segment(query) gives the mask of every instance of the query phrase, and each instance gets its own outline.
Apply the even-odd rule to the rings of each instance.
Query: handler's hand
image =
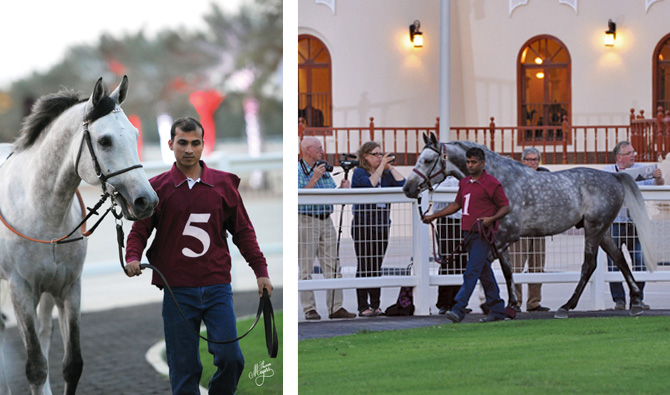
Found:
[[[259,277],[261,278],[257,278],[257,281],[259,293],[259,297],[262,297],[264,288],[268,290],[268,296],[271,296],[273,288],[272,284],[269,278],[267,277]]]
[[[492,217],[483,217],[479,219],[482,220],[482,223],[484,227],[488,227],[492,225],[495,222]]]
[[[127,276],[129,277],[138,276],[142,274],[142,272],[140,268],[140,262],[138,261],[132,261],[125,266],[125,271]]]
[[[422,221],[427,224],[430,224],[435,218],[436,217],[432,214],[428,214],[428,215],[423,216]]]

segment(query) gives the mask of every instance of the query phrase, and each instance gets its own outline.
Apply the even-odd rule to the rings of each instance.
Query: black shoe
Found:
[[[484,303],[480,305],[481,311],[482,309],[483,314],[488,315],[490,313],[490,309]]]
[[[472,312],[472,309],[468,308],[466,308],[465,311],[466,314],[468,314]]]
[[[329,315],[330,320],[331,319],[338,319],[355,318],[356,314],[348,312],[345,308],[340,308],[334,313]]]
[[[550,308],[539,305],[536,307],[531,309],[527,309],[528,312],[543,312],[550,311]]]
[[[311,310],[305,313],[305,319],[308,320],[320,320],[321,318],[319,314],[314,310]]]
[[[439,309],[438,314],[440,315],[444,315],[449,309],[444,307],[440,308]]]
[[[461,319],[457,314],[450,310],[446,312],[445,313],[445,317],[452,321],[452,322],[457,323],[462,321],[462,317]]]
[[[521,311],[521,309],[519,305],[515,305],[511,307],[515,312],[520,313]],[[529,309],[528,311],[530,311]]]
[[[507,318],[500,317],[494,316],[486,316],[488,317],[481,318],[479,321],[479,322],[484,323],[498,321],[504,321],[509,319]]]

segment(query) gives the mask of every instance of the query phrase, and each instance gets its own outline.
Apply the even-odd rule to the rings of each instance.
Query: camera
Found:
[[[395,163],[396,158],[396,154],[394,153],[390,153],[389,156],[393,158],[392,159],[390,162],[391,163]]]
[[[343,158],[339,161],[339,164],[346,173],[355,167],[359,166],[359,161],[354,159],[358,158],[357,157],[356,155],[348,154],[342,154]]]
[[[313,167],[314,168],[315,168],[321,165],[325,165],[325,170],[328,172],[332,172],[333,170],[333,166],[328,164],[328,162],[326,161],[316,161]]]
[[[359,161],[355,160],[345,159],[341,160],[340,160],[339,164],[342,168],[344,171],[348,171],[359,165]]]

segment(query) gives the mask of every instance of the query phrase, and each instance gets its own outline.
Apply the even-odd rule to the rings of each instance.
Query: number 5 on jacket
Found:
[[[203,247],[202,252],[198,253],[195,252],[189,248],[183,248],[182,252],[186,257],[195,258],[202,256],[207,252],[210,246],[210,236],[206,231],[198,227],[191,225],[195,223],[207,223],[211,215],[210,213],[202,214],[195,214],[191,213],[182,234],[186,236],[194,237],[202,243]]]

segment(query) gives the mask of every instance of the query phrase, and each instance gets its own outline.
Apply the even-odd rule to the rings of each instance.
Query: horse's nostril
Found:
[[[143,197],[140,197],[134,200],[134,207],[135,207],[137,211],[142,212],[146,210],[149,205],[147,199]]]

